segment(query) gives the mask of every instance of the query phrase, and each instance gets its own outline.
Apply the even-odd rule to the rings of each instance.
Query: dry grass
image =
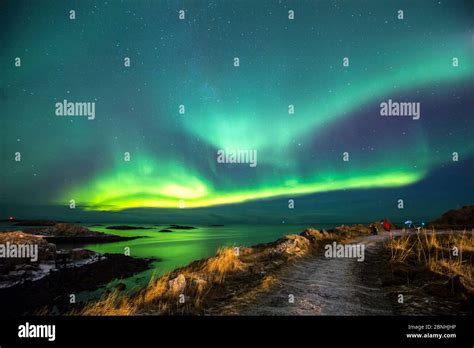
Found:
[[[36,316],[46,316],[50,315],[50,311],[48,307],[46,306],[44,307],[42,307],[35,311],[34,314]]]
[[[437,234],[433,230],[429,232],[425,231],[415,234],[405,234],[398,238],[392,238],[386,243],[391,252],[391,260],[395,263],[408,263],[421,265],[433,272],[447,276],[451,278],[458,276],[462,277],[467,284],[472,287],[474,285],[472,256],[474,251],[474,234],[464,231],[463,233],[457,232],[452,232],[448,234]]]
[[[270,289],[272,285],[276,283],[278,279],[273,276],[269,275],[270,276],[265,276],[263,280],[262,281],[261,285],[261,289],[265,291]]]
[[[391,257],[392,261],[400,262],[404,262],[411,253],[413,249],[414,245],[411,241],[410,235],[406,234],[408,235],[403,235],[399,238],[391,238],[387,244],[391,251]]]
[[[131,305],[129,297],[123,297],[118,294],[118,292],[114,291],[107,295],[102,297],[99,301],[92,303],[88,305],[78,313],[71,313],[76,314],[92,316],[120,316],[133,315],[135,312],[135,308]]]
[[[157,279],[153,276],[146,288],[131,296],[121,296],[116,292],[109,293],[98,301],[88,305],[81,310],[70,314],[77,315],[129,315],[152,314],[190,314],[203,313],[205,308],[209,308],[209,303],[219,303],[224,298],[234,297],[251,298],[257,294],[268,290],[277,280],[272,273],[295,260],[310,254],[316,244],[323,240],[330,239],[341,240],[367,231],[352,230],[348,227],[344,227],[344,231],[335,233],[321,232],[314,229],[307,229],[300,235],[288,235],[272,243],[258,245],[253,247],[244,247],[237,249],[233,247],[227,247],[219,249],[214,257],[194,262],[185,267],[176,270]],[[185,302],[181,301],[184,294]]]
[[[207,294],[214,286],[222,283],[229,274],[244,270],[244,266],[234,248],[220,248],[215,257],[204,260],[200,265],[189,266],[164,275],[158,278],[152,277],[146,288],[131,296],[121,296],[116,290],[104,296],[98,301],[85,306],[81,311],[72,313],[74,315],[132,315],[150,311],[164,314],[168,313],[193,311],[201,309]],[[179,303],[179,299],[181,295],[186,295],[185,304]],[[186,303],[191,298],[191,303]]]
[[[233,248],[222,248],[218,250],[218,251],[216,256],[211,258],[206,261],[203,267],[203,272],[213,275],[213,281],[217,283],[222,283],[224,280],[226,275],[234,272],[243,270],[244,267],[242,262],[241,262],[237,253]]]
[[[161,298],[165,294],[168,289],[168,283],[169,281],[167,275],[160,278],[156,279],[155,275],[153,275],[149,282],[147,286],[141,295],[140,301],[143,305],[150,304]]]

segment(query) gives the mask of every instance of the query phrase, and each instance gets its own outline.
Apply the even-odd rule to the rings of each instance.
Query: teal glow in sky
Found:
[[[472,161],[474,153],[473,121],[474,61],[474,6],[468,1],[197,1],[80,1],[72,5],[59,1],[32,2],[10,1],[0,4],[0,66],[0,80],[2,195],[1,204],[34,205],[68,205],[71,198],[86,211],[119,211],[130,208],[199,208],[329,192],[393,189],[417,185],[438,171],[456,165],[451,158],[456,151],[461,161]],[[421,119],[380,117],[379,104],[389,100],[421,103]],[[95,119],[55,116],[55,103],[64,101],[95,102]],[[259,163],[254,169],[247,164],[221,164],[216,161],[218,149],[257,150]],[[464,182],[453,182],[452,193],[466,195]],[[179,21],[178,10],[185,9],[186,18]],[[69,10],[76,10],[76,20],[69,19]],[[288,20],[288,10],[295,10],[295,19]],[[233,67],[234,57],[240,58],[240,67]],[[21,67],[15,67],[15,57],[21,57]],[[130,67],[124,67],[124,57],[130,57]],[[294,105],[295,114],[288,114],[288,105]],[[14,161],[16,151],[21,153],[21,162]],[[179,105],[185,105],[185,114],[178,113]],[[400,8],[405,12],[402,20],[397,18]],[[349,66],[343,66],[343,57],[349,58]],[[349,161],[343,161],[343,152],[349,153]],[[130,153],[130,161],[124,161],[125,152]],[[454,56],[460,65],[452,66]]]

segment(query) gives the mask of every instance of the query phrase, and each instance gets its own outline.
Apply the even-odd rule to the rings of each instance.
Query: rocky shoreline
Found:
[[[122,241],[132,240],[138,238],[143,238],[141,237],[125,237],[108,234],[89,230],[88,228],[78,225],[67,223],[55,223],[54,225],[38,228],[39,227],[24,229],[22,230],[28,234],[40,236],[52,243],[59,244],[81,244],[102,243]]]
[[[292,266],[312,259],[323,257],[323,248],[329,243],[355,243],[362,239],[373,239],[371,225],[359,225],[347,226],[343,225],[329,231],[320,231],[310,227],[299,234],[287,235],[274,242],[245,247],[233,247],[221,248],[214,257],[198,260],[151,281],[147,287],[130,296],[123,296],[116,291],[108,294],[98,301],[88,304],[80,310],[75,310],[70,314],[77,315],[218,315],[234,314],[239,306],[251,305],[258,298],[273,290],[278,283],[281,276],[292,270]],[[442,233],[438,234],[437,240],[445,252],[449,253],[449,246],[455,238],[462,238],[461,245],[465,245],[463,261],[453,260],[457,266],[465,267],[461,277],[448,270],[427,270],[425,265],[417,265],[411,262],[395,262],[391,259],[386,244],[399,240],[384,231],[385,237],[379,238],[380,245],[367,254],[367,264],[356,268],[359,284],[370,287],[375,287],[387,295],[387,315],[415,315],[422,313],[437,315],[452,315],[472,313],[473,304],[472,277],[468,271],[473,268],[471,255],[472,239],[464,232],[451,232],[445,242]],[[429,245],[427,231],[419,233],[397,230],[397,234],[408,235]],[[405,294],[407,305],[397,305],[399,293]],[[433,303],[433,309],[425,304],[428,297]],[[411,250],[409,243],[407,250]]]
[[[152,260],[148,259],[138,259],[119,254],[99,254],[90,252],[89,256],[81,263],[71,264],[64,268],[51,268],[48,273],[38,279],[29,279],[18,282],[6,288],[0,288],[0,305],[2,309],[2,316],[34,315],[39,314],[58,315],[66,313],[74,309],[76,305],[70,302],[70,295],[76,295],[83,291],[92,291],[107,284],[115,279],[127,278],[138,272],[148,269]]]
[[[268,290],[281,271],[298,260],[312,255],[321,250],[321,247],[329,241],[347,242],[361,235],[369,235],[371,232],[369,227],[362,225],[341,226],[331,231],[320,231],[312,228],[308,228],[300,234],[288,235],[274,242],[246,247],[231,247],[220,249],[214,257],[198,260],[151,281],[147,287],[130,296],[122,296],[116,292],[108,294],[98,301],[88,304],[81,310],[72,312],[73,315],[191,315],[214,314],[219,313],[221,304],[229,304],[233,298],[252,297],[256,296],[259,292]]]
[[[91,231],[84,227],[66,223],[57,223],[51,224],[45,220],[42,227],[29,228],[22,231],[0,232],[0,243],[3,252],[15,251],[15,255],[2,255],[0,262],[0,305],[4,316],[11,316],[36,313],[40,310],[50,313],[65,313],[73,308],[69,301],[70,294],[76,294],[82,291],[94,290],[118,278],[127,278],[138,272],[148,269],[153,260],[147,259],[138,259],[119,254],[101,254],[80,248],[71,248],[71,246],[95,243],[102,243],[131,240],[139,237],[123,237]],[[27,258],[17,252],[20,248],[29,253]],[[38,226],[35,220],[31,224],[25,222],[27,226]],[[63,248],[64,244],[68,244],[68,248]]]
[[[40,227],[28,229],[26,233],[17,231],[0,233],[0,242],[19,240],[38,244],[43,262],[39,265],[15,260],[0,267],[0,303],[8,315],[32,314],[77,315],[217,315],[233,312],[236,304],[249,303],[274,287],[280,277],[299,260],[321,257],[323,247],[329,243],[354,243],[373,234],[373,225],[340,226],[328,231],[308,228],[301,233],[287,235],[273,242],[246,247],[227,247],[219,249],[215,256],[195,261],[150,281],[148,285],[131,294],[122,292],[125,284],[121,283],[111,292],[105,292],[101,299],[86,303],[70,305],[69,294],[98,288],[117,278],[126,278],[149,267],[152,260],[134,259],[123,255],[107,254],[103,255],[82,249],[63,250],[58,248],[59,242],[74,243],[79,242],[128,240],[125,238],[92,231],[80,226],[62,223]],[[440,298],[441,306],[438,313],[450,314],[449,303],[454,303],[453,313],[471,311],[473,307],[472,262],[472,237],[463,235],[461,245],[467,246],[462,262],[454,263],[455,259],[449,258],[450,263],[440,265],[448,269],[427,270],[425,264],[420,264],[420,252],[450,253],[450,245],[456,245],[455,239],[428,239],[426,232],[416,234],[412,231],[405,235],[406,244],[387,233],[385,237],[391,244],[391,252],[386,246],[377,248],[377,253],[368,253],[368,264],[359,275],[360,280],[375,281],[392,297],[412,287],[407,296]],[[407,259],[394,257],[399,252],[408,252],[417,240],[419,251]],[[170,232],[174,229],[193,230],[192,226],[170,225],[159,232]],[[417,313],[415,308],[414,312],[393,303],[393,308],[400,309],[399,315],[412,315]],[[449,216],[460,214],[452,211],[442,216],[453,226],[459,222]],[[453,275],[452,265],[458,267],[457,272],[465,272],[460,276]],[[117,226],[121,229],[136,229],[131,226]],[[454,231],[451,238],[458,237]],[[471,268],[465,268],[469,261]]]

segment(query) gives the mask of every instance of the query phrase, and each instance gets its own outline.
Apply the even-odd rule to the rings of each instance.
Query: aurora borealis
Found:
[[[1,197],[2,215],[29,214],[31,206],[68,206],[72,198],[82,212],[124,212],[128,209],[148,208],[169,209],[207,208],[206,213],[218,211],[220,206],[230,204],[232,215],[247,204],[259,204],[262,214],[283,216],[289,199],[302,199],[305,217],[318,212],[309,202],[328,205],[327,209],[395,209],[399,197],[419,209],[430,207],[433,213],[456,205],[473,203],[474,187],[466,175],[474,169],[474,5],[469,1],[199,1],[87,1],[5,1],[0,6],[0,31]],[[421,103],[420,120],[380,116],[379,105],[388,99]],[[55,116],[54,104],[66,100],[96,103],[95,118]],[[258,166],[216,163],[216,151],[227,148],[258,151]],[[353,198],[364,192],[374,200],[370,203]],[[179,10],[185,9],[185,20],[178,19]],[[288,10],[295,10],[295,19],[288,19]],[[69,19],[69,10],[75,9],[76,19]],[[15,66],[15,57],[21,57],[21,67]],[[288,105],[294,105],[294,114],[288,114]],[[178,113],[180,104],[185,106],[185,114]],[[124,58],[130,58],[130,67],[124,66]],[[459,161],[453,161],[453,152],[459,153]],[[21,152],[21,161],[15,161],[16,152]],[[131,161],[124,161],[124,153],[129,153]],[[349,66],[343,66],[344,57],[349,58]],[[401,8],[405,18],[396,18]],[[232,65],[236,56],[241,66]],[[348,161],[342,160],[345,152],[350,156]],[[460,65],[453,66],[454,56]]]

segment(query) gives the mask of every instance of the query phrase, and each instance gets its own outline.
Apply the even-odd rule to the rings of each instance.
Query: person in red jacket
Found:
[[[391,226],[390,222],[385,218],[382,223],[382,225],[385,231],[390,232]]]

